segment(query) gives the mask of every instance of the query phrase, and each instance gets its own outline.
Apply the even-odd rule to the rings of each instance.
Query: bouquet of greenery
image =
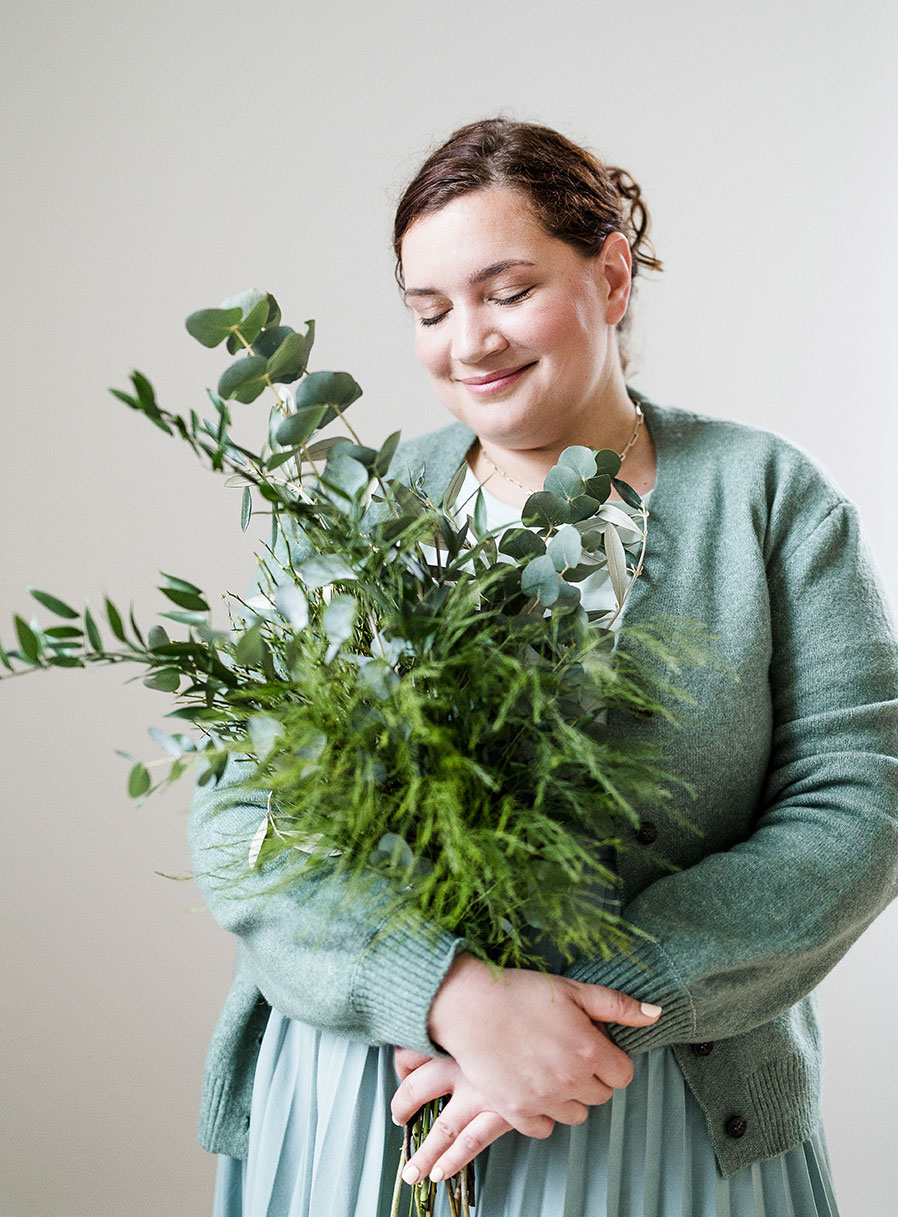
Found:
[[[186,632],[174,640],[166,623],[143,630],[106,599],[107,643],[95,616],[41,590],[30,594],[62,622],[45,627],[16,615],[17,648],[0,650],[6,675],[44,668],[126,663],[142,666],[144,684],[176,696],[169,718],[198,728],[197,735],[151,730],[165,754],[161,762],[133,764],[127,785],[140,798],[198,765],[198,783],[218,782],[232,756],[251,761],[241,788],[267,791],[267,811],[243,854],[243,868],[272,869],[272,883],[288,883],[300,868],[324,867],[347,878],[349,891],[387,890],[397,912],[413,907],[430,926],[464,935],[468,950],[500,966],[541,966],[534,936],[544,931],[564,958],[632,949],[632,934],[614,911],[596,900],[596,886],[615,884],[607,847],[620,843],[621,826],[639,823],[639,809],[668,802],[674,778],[647,744],[611,738],[604,721],[607,709],[671,715],[666,703],[678,665],[702,660],[700,635],[679,630],[675,655],[666,622],[630,630],[627,648],[615,647],[612,628],[643,565],[648,514],[636,492],[616,477],[621,462],[614,452],[569,447],[523,509],[520,525],[490,532],[481,495],[457,504],[466,466],[460,467],[440,503],[431,502],[416,471],[393,470],[399,433],[375,449],[364,445],[344,416],[362,390],[346,372],[307,372],[315,324],[300,333],[283,324],[273,296],[254,290],[188,317],[188,332],[209,348],[224,342],[235,358],[209,395],[214,417],[182,417],[160,408],[148,379],[134,371],[131,391],[113,394],[162,430],[184,441],[213,469],[242,484],[241,527],[261,508],[271,513],[271,538],[260,561],[256,596],[231,599],[229,629],[213,626],[207,596],[189,580],[165,575],[162,590],[173,607],[160,615]],[[230,402],[250,403],[271,393],[266,440],[255,453],[232,439]],[[585,611],[576,582],[606,568],[617,604],[610,614]],[[449,1183],[452,1210],[467,1211],[467,1177]],[[422,1213],[432,1204],[431,1184],[424,1179],[413,1198]],[[348,435],[317,435],[339,419]],[[161,763],[165,774],[154,783],[149,770]],[[624,503],[607,501],[614,485]]]

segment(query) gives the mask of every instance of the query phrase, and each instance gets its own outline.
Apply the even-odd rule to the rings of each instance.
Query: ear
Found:
[[[605,320],[608,325],[617,325],[626,313],[632,281],[631,269],[632,259],[629,245],[623,233],[613,231],[606,237],[597,261],[597,267],[602,279],[601,287],[605,295]]]

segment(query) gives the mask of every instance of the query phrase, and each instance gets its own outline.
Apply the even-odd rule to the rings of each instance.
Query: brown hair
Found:
[[[536,218],[546,232],[590,257],[598,255],[609,232],[623,232],[631,249],[633,278],[641,268],[662,270],[648,237],[650,217],[637,182],[623,169],[604,165],[595,155],[549,127],[498,118],[476,121],[457,130],[427,158],[401,197],[396,213],[393,234],[397,281],[402,288],[401,242],[408,228],[420,216],[437,211],[457,196],[493,187],[513,188],[525,194]],[[617,328],[624,332],[629,320],[629,309]]]

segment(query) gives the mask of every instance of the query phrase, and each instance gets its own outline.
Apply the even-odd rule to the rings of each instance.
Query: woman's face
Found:
[[[415,350],[444,406],[481,438],[511,449],[552,447],[578,441],[601,416],[603,399],[622,378],[614,328],[626,310],[630,280],[630,250],[622,234],[611,233],[597,258],[588,257],[544,231],[520,193],[500,187],[460,196],[438,211],[418,218],[407,230],[400,249],[406,297],[415,317]]]

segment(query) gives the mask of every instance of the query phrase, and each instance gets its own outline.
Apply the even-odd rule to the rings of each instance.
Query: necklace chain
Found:
[[[483,458],[491,469],[507,481],[530,493],[538,493],[531,487],[526,485],[507,473],[492,460],[486,452],[481,442],[480,450]],[[633,431],[624,449],[618,455],[622,466],[625,459],[636,442],[643,422],[643,411],[638,403],[634,402],[636,417]]]

